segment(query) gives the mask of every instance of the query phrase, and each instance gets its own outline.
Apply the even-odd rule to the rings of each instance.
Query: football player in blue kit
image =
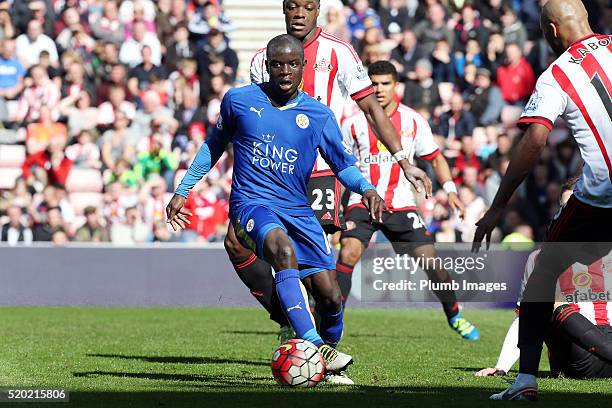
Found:
[[[340,181],[350,190],[362,195],[371,217],[380,221],[387,205],[354,165],[356,158],[342,144],[342,135],[332,111],[326,106],[299,90],[304,63],[303,45],[293,37],[285,34],[273,38],[267,45],[267,68],[270,75],[270,82],[230,90],[222,101],[221,112],[215,131],[202,146],[166,209],[168,221],[175,230],[186,226],[188,213],[183,207],[190,190],[214,165],[230,142],[234,149],[234,164],[230,205],[230,218],[240,243],[271,264],[275,271],[276,289],[282,308],[298,337],[309,341],[318,346],[326,362],[326,370],[332,373],[342,373],[352,362],[352,357],[335,349],[342,335],[343,319],[341,292],[335,277],[335,261],[325,233],[314,214],[307,196],[307,184],[319,151]],[[300,280],[315,299],[321,326],[318,333],[308,309],[308,302],[300,289]]]

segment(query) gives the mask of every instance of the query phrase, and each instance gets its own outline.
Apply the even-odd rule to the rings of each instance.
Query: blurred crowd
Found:
[[[0,0],[0,242],[51,241],[59,245],[68,241],[109,242],[126,245],[147,242],[206,242],[222,240],[226,230],[228,198],[231,185],[232,156],[231,149],[194,190],[187,204],[194,214],[188,231],[178,234],[170,230],[164,220],[164,205],[217,119],[221,99],[229,88],[249,81],[238,77],[238,58],[227,35],[237,28],[225,16],[221,0]],[[391,60],[401,74],[398,98],[427,118],[448,161],[468,212],[463,220],[448,211],[444,192],[438,187],[434,198],[422,201],[421,209],[438,242],[471,242],[476,222],[493,198],[513,147],[522,136],[515,124],[533,89],[536,79],[554,59],[539,30],[539,0],[322,0],[321,26],[327,31],[352,43],[366,65],[379,60]],[[547,224],[557,209],[560,184],[580,171],[581,164],[576,145],[559,122],[538,165],[513,198],[495,240],[541,240]],[[610,35],[612,28],[612,10],[607,0],[586,0],[594,31]],[[355,113],[355,106],[348,106],[345,116]],[[427,170],[434,176],[426,163],[418,163]]]

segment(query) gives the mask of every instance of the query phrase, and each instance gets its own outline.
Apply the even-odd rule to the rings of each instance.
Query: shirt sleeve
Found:
[[[261,49],[254,55],[251,61],[250,72],[250,78],[252,84],[259,84],[264,82],[265,58],[265,49]]]
[[[555,121],[564,111],[567,105],[567,96],[562,90],[552,76],[552,70],[550,69],[542,74],[538,80],[535,88],[517,123],[518,127],[525,130],[531,123],[537,123],[545,126],[551,131]]]
[[[415,137],[415,154],[424,160],[431,160],[437,156],[440,152],[439,148],[435,141],[430,127],[426,120],[416,113],[413,122]]]
[[[355,164],[356,160],[352,153],[352,150],[348,148],[342,143],[343,139],[342,133],[332,113],[330,112],[322,129],[319,146],[319,150],[322,156],[335,174],[337,174],[343,170]]]
[[[346,45],[346,47],[337,47],[339,65],[338,76],[339,81],[347,93],[354,100],[359,100],[375,92],[374,91],[371,81],[361,61],[354,50],[350,45]]]
[[[342,125],[341,132],[342,130],[342,142],[347,152],[349,151],[353,153],[351,154],[357,155],[357,150],[354,138],[351,131],[351,121],[345,120]]]

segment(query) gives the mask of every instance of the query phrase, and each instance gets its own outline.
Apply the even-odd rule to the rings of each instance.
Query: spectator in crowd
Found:
[[[102,165],[100,158],[100,151],[97,145],[93,143],[92,130],[81,130],[76,139],[77,143],[72,144],[66,148],[66,157],[73,162],[73,167],[96,169],[101,169]]]
[[[327,8],[327,11],[325,15],[325,23],[323,26],[323,30],[328,33],[337,37],[345,41],[351,41],[351,36],[347,26],[346,17],[340,4],[339,6],[333,5]]]
[[[42,24],[37,20],[31,20],[28,24],[27,32],[18,36],[16,40],[16,44],[17,56],[24,66],[28,68],[39,63],[40,53],[44,51],[48,52],[52,64],[56,64],[58,61],[58,52],[55,42],[48,36],[44,34]]]
[[[85,242],[110,242],[110,235],[108,229],[103,225],[97,208],[93,206],[89,206],[84,209],[85,222],[84,225],[78,228],[74,237],[74,241]]]
[[[77,94],[68,96],[61,101],[59,109],[60,113],[67,118],[69,132],[69,136],[74,137],[78,135],[84,130],[90,130],[96,128],[99,122],[99,113],[97,108],[91,106],[91,96],[87,91],[83,90]]]
[[[189,127],[194,123],[200,123],[203,127],[207,120],[207,113],[205,108],[199,106],[196,94],[188,87],[182,87],[181,92],[182,96],[180,105],[176,110],[174,116],[175,120],[180,124],[176,135],[186,135],[188,127]]]
[[[91,25],[91,30],[92,34],[96,39],[115,44],[120,46],[124,40],[124,26],[119,18],[117,4],[116,0],[108,0],[104,2],[103,14],[93,21]]]
[[[154,33],[147,31],[146,24],[142,21],[135,21],[133,29],[133,36],[122,44],[119,55],[119,59],[122,63],[127,65],[131,68],[136,66],[142,62],[142,49],[145,45],[149,47],[151,51],[151,61],[156,65],[161,65],[161,43]]]
[[[147,90],[152,76],[162,79],[165,78],[165,72],[161,67],[153,63],[151,48],[145,45],[141,50],[142,62],[131,69],[128,75],[128,87],[132,95],[140,95],[141,92]]]
[[[123,96],[123,100],[131,100],[132,96],[127,85],[127,70],[125,66],[119,63],[113,64],[110,70],[108,78],[103,79],[97,87],[96,89],[97,105],[107,102],[110,98],[110,94],[111,88],[116,87],[123,88],[124,92]]]
[[[482,25],[476,11],[470,3],[464,5],[461,11],[461,17],[455,26],[455,34],[454,49],[455,51],[464,53],[469,40],[473,40],[480,44],[485,44],[488,33],[486,29]]]
[[[472,242],[476,227],[476,223],[480,218],[486,208],[484,201],[481,197],[477,196],[471,187],[466,186],[461,186],[459,189],[459,197],[465,206],[465,215],[463,219],[458,222],[456,228],[461,235],[461,242]]]
[[[65,124],[58,122],[52,120],[50,110],[46,106],[42,106],[39,120],[28,125],[26,133],[26,148],[28,153],[35,153],[47,148],[51,140],[56,139],[60,139],[64,143],[68,142],[67,128]]]
[[[110,183],[118,182],[124,187],[128,189],[135,189],[139,187],[141,183],[142,179],[134,171],[130,163],[127,159],[123,158],[119,158],[116,162],[114,167],[110,173],[108,177]]]
[[[66,141],[56,137],[51,139],[47,148],[38,152],[28,155],[25,160],[22,166],[22,175],[31,185],[35,178],[43,179],[45,184],[53,184],[64,185],[67,179],[72,166],[72,161],[66,157],[64,151]]]
[[[136,115],[136,110],[135,105],[131,102],[127,101],[125,95],[126,95],[124,87],[116,86],[110,89],[109,100],[101,104],[98,109],[98,124],[104,127],[114,124],[117,119],[117,113],[121,112],[126,116],[128,120],[133,120]]]
[[[462,95],[456,91],[451,98],[450,110],[442,115],[439,122],[436,133],[443,136],[448,141],[459,139],[462,139],[467,136],[472,136],[475,125],[475,120],[473,115],[468,111],[464,109],[464,101]]]
[[[501,112],[504,106],[502,95],[500,89],[491,82],[491,72],[485,68],[479,68],[477,71],[475,86],[469,90],[466,100],[469,102],[471,114],[475,117],[480,126],[487,126],[498,122],[500,117]]]
[[[535,85],[535,75],[532,68],[523,56],[520,46],[515,43],[508,43],[505,48],[507,63],[498,68],[497,73],[497,83],[502,93],[503,98],[507,103],[523,107],[531,94]]]
[[[8,222],[0,227],[0,242],[4,242],[11,246],[14,246],[20,244],[28,245],[32,243],[33,239],[33,235],[31,230],[23,220],[24,216],[22,208],[16,205],[13,205],[7,209]]]
[[[384,32],[385,36],[389,37],[391,34],[400,33],[406,30],[410,22],[410,18],[406,7],[401,0],[388,0],[388,6],[381,9],[380,14],[381,26]]]
[[[355,46],[364,37],[366,29],[370,27],[380,27],[380,21],[378,16],[373,9],[371,9],[367,0],[354,0],[352,6],[352,10],[348,18],[348,27],[351,34],[351,40]]]
[[[509,163],[509,159],[507,156],[503,156],[497,162],[498,166],[495,170],[486,180],[484,186],[484,195],[483,197],[487,206],[491,205],[501,183],[501,180],[507,169]]]
[[[457,75],[461,77],[465,75],[465,67],[470,64],[474,65],[477,68],[481,67],[484,63],[484,59],[481,53],[481,49],[480,45],[478,41],[474,39],[469,39],[466,44],[464,53],[460,53],[455,57],[454,62],[455,68]]]
[[[432,79],[433,68],[431,62],[427,59],[422,59],[416,62],[414,80],[406,82],[403,103],[415,109],[422,107],[426,108],[428,112],[432,113],[435,107],[439,106],[441,102],[439,92],[438,83]]]
[[[33,228],[33,240],[37,241],[52,242],[54,233],[59,230],[64,228],[64,221],[59,207],[50,207],[46,209],[44,221],[35,224]]]
[[[398,72],[399,78],[402,80],[406,80],[415,69],[416,62],[425,56],[424,54],[418,46],[416,36],[412,30],[405,30],[402,34],[402,39],[396,48],[394,48],[391,54],[391,61],[395,66]]]
[[[8,38],[1,41],[0,60],[0,122],[8,122],[12,117],[9,112],[10,101],[15,100],[24,88],[24,79],[26,72],[24,67],[15,55],[15,40]]]
[[[446,23],[446,13],[444,7],[440,4],[436,2],[429,5],[427,16],[427,20],[421,21],[414,26],[414,32],[417,37],[420,46],[426,55],[430,55],[433,51],[438,40],[444,37],[452,49],[454,42],[454,35]]]
[[[173,134],[178,127],[178,123],[174,118],[173,112],[162,104],[160,95],[151,90],[145,92],[142,97],[142,109],[137,110],[136,115],[130,128],[139,141],[151,135],[151,130],[153,126],[160,127],[164,133],[168,133]]]
[[[189,40],[189,32],[185,24],[181,23],[174,27],[172,38],[174,39],[166,51],[163,62],[169,73],[178,69],[178,61],[186,59],[191,59],[195,57],[195,48]]]
[[[124,159],[129,162],[133,157],[135,153],[135,148],[138,138],[129,129],[129,125],[130,121],[124,111],[118,110],[115,115],[115,120],[112,129],[107,130],[102,136],[99,141],[102,163],[103,161],[103,168],[114,170],[117,163],[120,159]]]
[[[500,19],[502,27],[502,32],[505,43],[514,43],[518,45],[521,50],[524,50],[525,44],[527,40],[527,32],[522,22],[518,18],[517,14],[512,7],[506,7],[503,14]]]
[[[212,29],[207,37],[207,41],[201,48],[196,51],[195,57],[197,61],[200,74],[206,73],[206,67],[210,67],[212,58],[214,56],[221,59],[224,63],[223,70],[233,81],[236,76],[238,65],[238,59],[237,54],[234,50],[230,48],[222,32],[216,29]]]
[[[32,81],[31,85],[27,86],[20,97],[16,119],[17,122],[23,122],[28,123],[33,122],[39,119],[41,115],[41,109],[43,106],[48,109],[52,118],[57,118],[61,94],[58,88],[50,79],[45,69],[42,66],[38,65],[31,68],[30,73]]]
[[[36,21],[41,24],[44,34],[49,37],[53,37],[56,33],[54,25],[55,18],[56,16],[50,0],[30,0],[27,4],[29,12],[28,21]],[[19,31],[24,31],[20,26]]]
[[[489,36],[489,40],[486,47],[485,58],[484,66],[489,69],[493,76],[492,77],[495,81],[498,68],[503,64],[505,58],[504,53],[505,45],[503,37],[500,33],[493,33]]]
[[[125,216],[125,220],[113,223],[111,227],[110,234],[111,240],[113,244],[122,245],[131,245],[146,242],[149,235],[149,231],[142,219],[142,215],[138,207],[134,206],[126,209]]]
[[[174,173],[178,167],[178,161],[174,153],[164,148],[164,137],[159,133],[155,133],[150,137],[149,150],[142,152],[138,155],[138,159],[134,169],[139,178],[147,180],[154,175],[161,175],[170,187],[174,185]]]
[[[213,29],[215,29],[223,33],[225,33],[235,30],[233,24],[218,12],[216,5],[211,1],[206,1],[202,7],[200,12],[195,14],[188,26],[189,30],[195,38],[196,47],[202,44]]]
[[[0,8],[0,40],[10,39],[14,38],[15,34],[15,28],[13,22],[9,13],[7,9]],[[2,2],[8,5],[7,1]]]
[[[435,82],[455,82],[456,74],[456,61],[453,61],[450,46],[444,37],[437,41],[431,57],[433,74],[433,78]]]

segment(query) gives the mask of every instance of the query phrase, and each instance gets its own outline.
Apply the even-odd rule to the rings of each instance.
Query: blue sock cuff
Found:
[[[308,341],[312,343],[316,346],[320,346],[324,343],[322,339],[317,332],[315,328],[308,330],[302,337],[303,339]]]
[[[299,279],[300,275],[298,270],[296,269],[286,269],[275,273],[275,283],[277,284],[284,281],[288,279],[295,278]]]

